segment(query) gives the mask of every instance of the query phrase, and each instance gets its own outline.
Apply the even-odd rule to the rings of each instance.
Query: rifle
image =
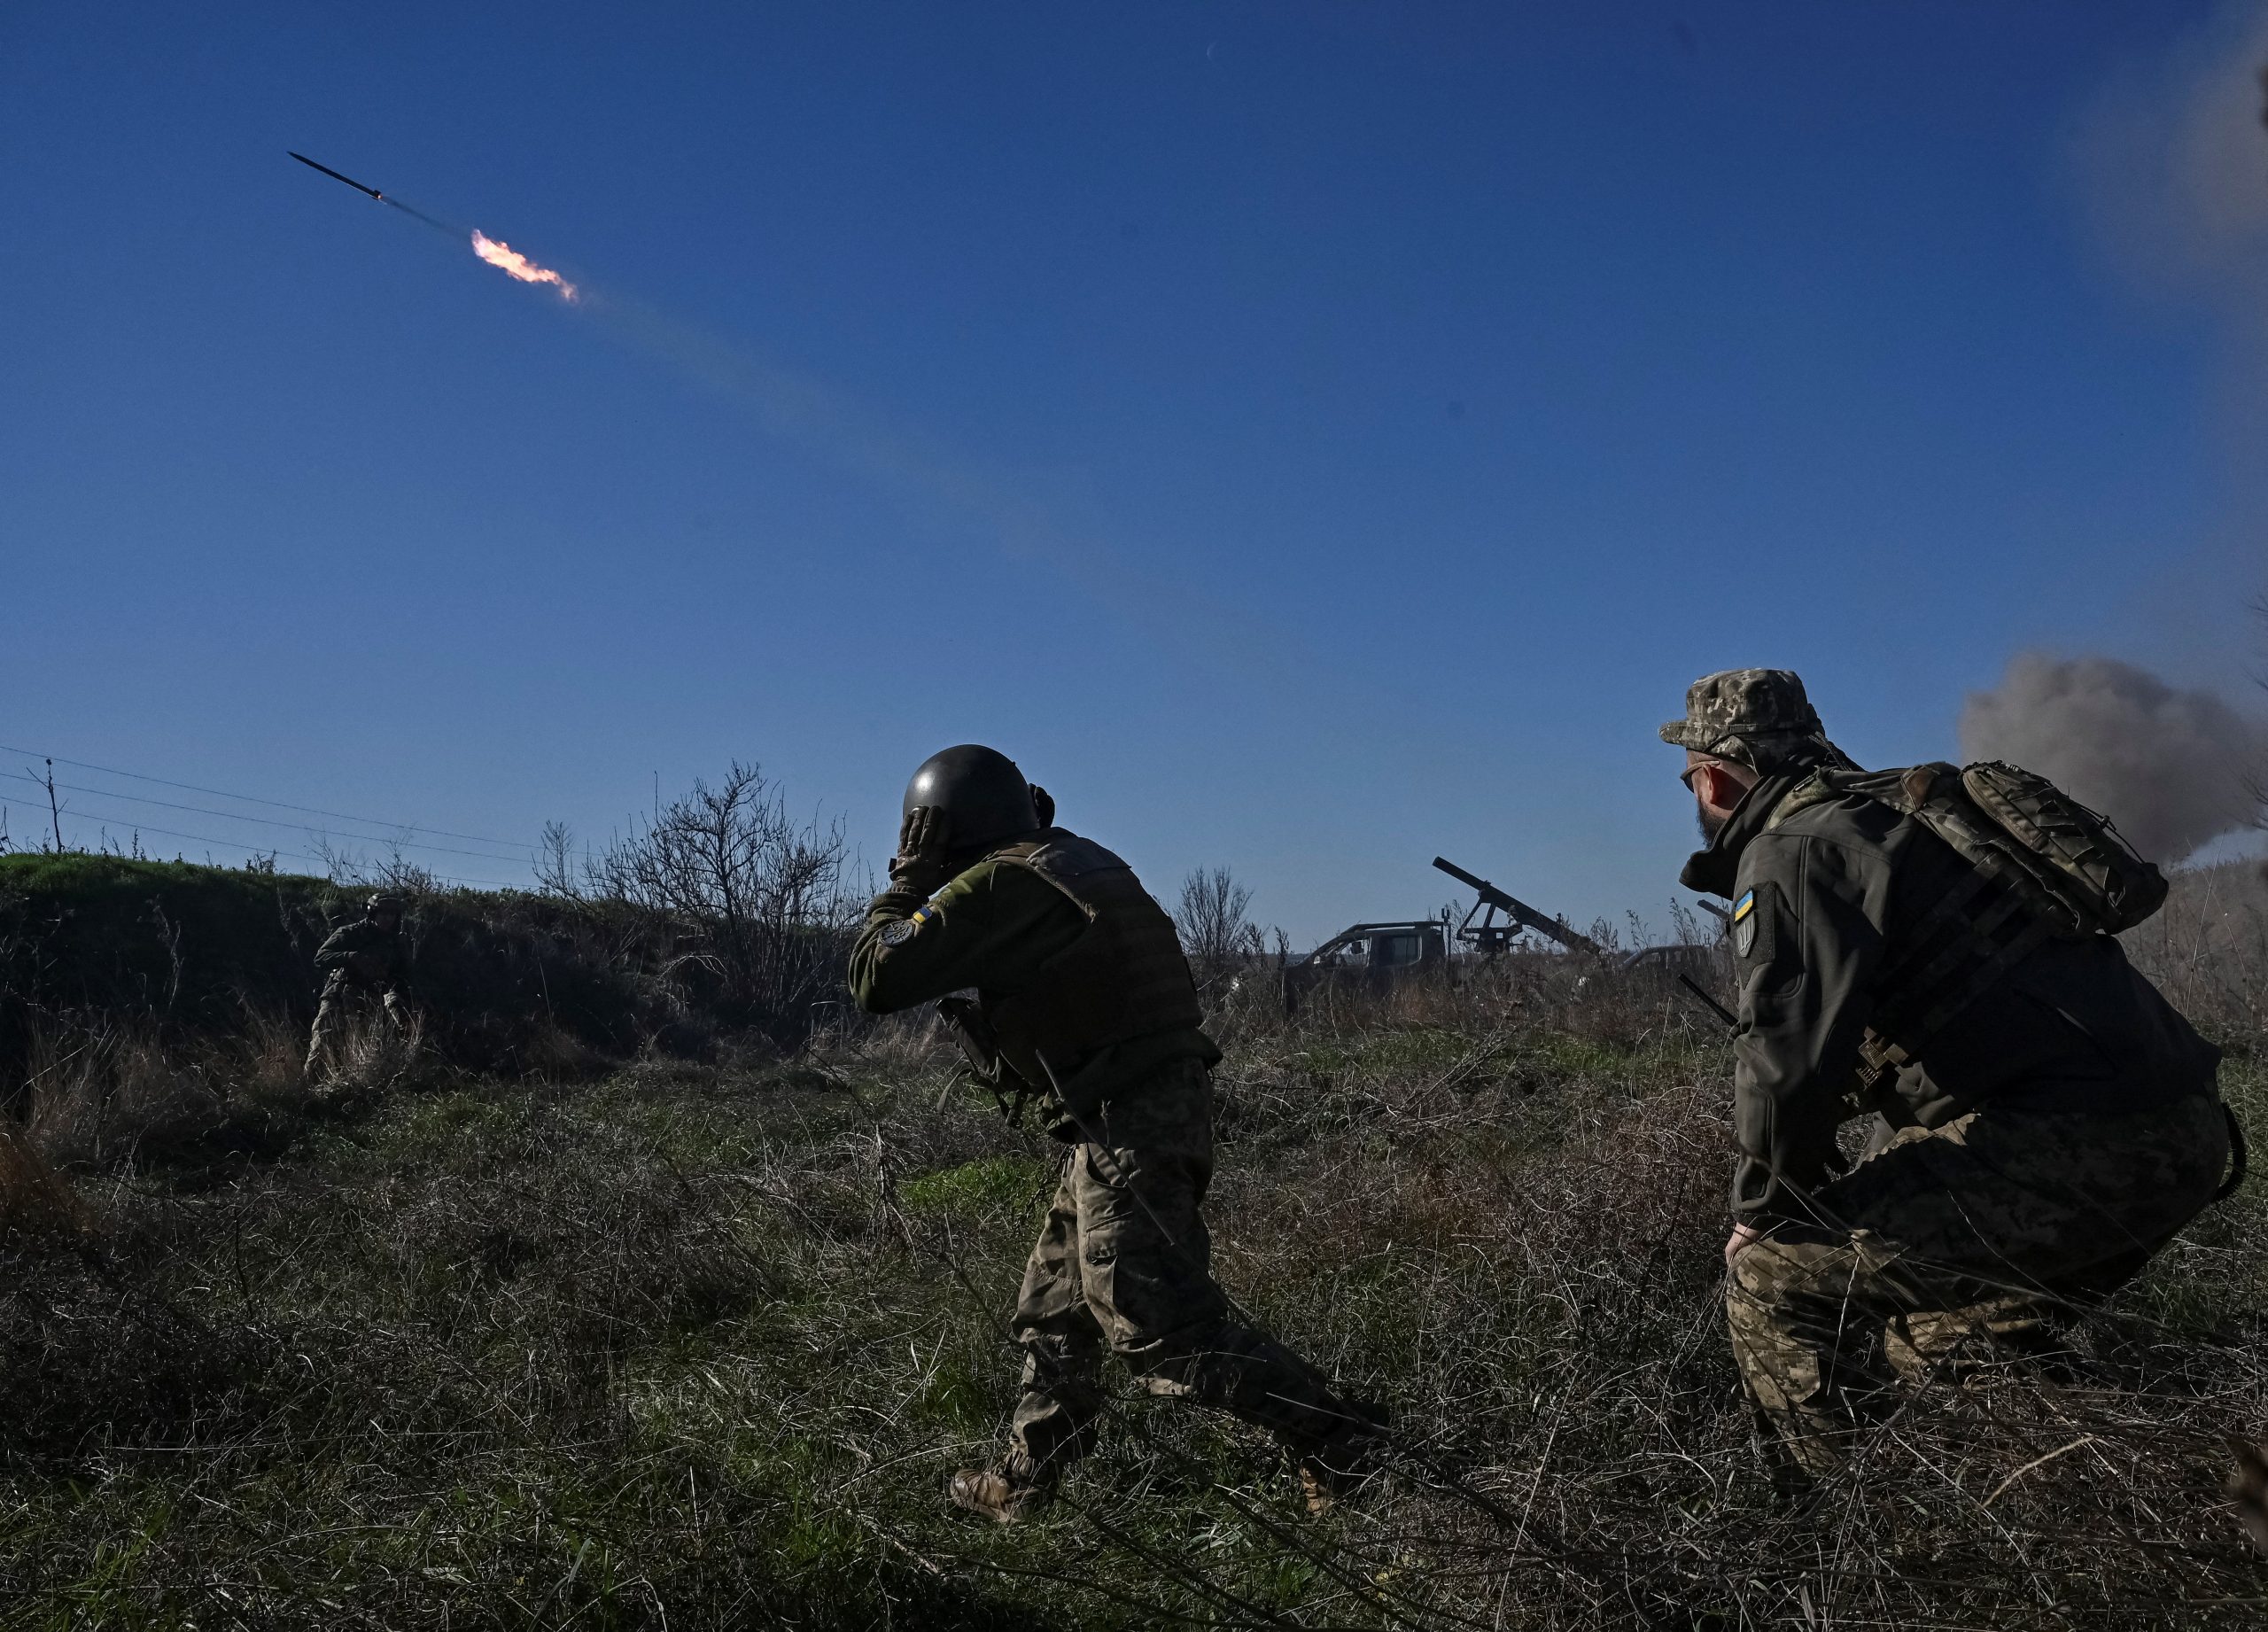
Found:
[[[1546,936],[1571,952],[1603,956],[1603,949],[1595,942],[1570,928],[1564,921],[1548,916],[1485,880],[1438,856],[1432,866],[1476,890],[1479,900],[1460,926],[1458,938],[1479,944],[1488,955],[1501,950],[1512,935],[1526,929]],[[1494,916],[1502,911],[1508,922],[1497,925]],[[1483,915],[1478,927],[1472,922],[1476,913]]]
[[[1019,1126],[1026,1104],[1035,1092],[1003,1057],[997,1038],[977,1003],[962,996],[949,996],[936,1000],[936,1010],[951,1031],[962,1053],[967,1076],[988,1090],[1011,1129]]]

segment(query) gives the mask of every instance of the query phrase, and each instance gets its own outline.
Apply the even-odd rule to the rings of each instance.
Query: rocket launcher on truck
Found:
[[[1571,952],[1604,957],[1604,951],[1596,942],[1572,929],[1564,920],[1550,917],[1487,881],[1438,856],[1432,866],[1476,890],[1479,898],[1456,931],[1458,940],[1473,947],[1487,958],[1498,954],[1521,930],[1531,930],[1551,940]],[[1497,913],[1503,913],[1505,921],[1498,922]]]

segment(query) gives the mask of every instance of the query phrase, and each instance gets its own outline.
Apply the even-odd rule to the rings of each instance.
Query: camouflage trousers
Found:
[[[1105,1399],[1100,1364],[1106,1348],[1118,1356],[1147,1391],[1222,1409],[1265,1429],[1298,1455],[1321,1449],[1355,1421],[1321,1372],[1291,1350],[1239,1320],[1209,1271],[1210,1241],[1200,1208],[1211,1177],[1210,1086],[1206,1069],[1194,1062],[1172,1068],[1135,1091],[1127,1107],[1104,1107],[1090,1129],[1102,1139],[1071,1148],[1041,1234],[1029,1258],[1012,1325],[1024,1352],[1022,1393],[1012,1425],[1010,1463],[1029,1474],[1047,1478],[1091,1449]]]
[[[337,1049],[351,1021],[375,1015],[392,1026],[400,1024],[400,1008],[394,992],[384,992],[337,975],[326,981],[314,1022],[304,1070],[311,1079],[336,1063]]]
[[[2212,1199],[2229,1153],[2221,1105],[2201,1095],[2140,1113],[2051,1112],[1988,1105],[1936,1130],[1907,1129],[1810,1198],[1820,1225],[1785,1224],[1735,1258],[1726,1299],[1733,1349],[1749,1395],[1795,1464],[1814,1475],[1833,1469],[1864,1416],[1900,1380],[1911,1387],[2053,1353],[2059,1318],[2115,1291]]]

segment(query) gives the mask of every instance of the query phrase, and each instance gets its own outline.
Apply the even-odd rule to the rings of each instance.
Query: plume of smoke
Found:
[[[2156,565],[2147,594],[2160,605],[2177,608],[2194,646],[2233,648],[2244,601],[2261,591],[2260,566],[2268,557],[2268,0],[2217,0],[2172,32],[2166,45],[2126,63],[2078,115],[2071,128],[2076,199],[2089,216],[2097,246],[2138,291],[2202,319],[2213,336],[2205,373],[2209,424],[2223,463],[2226,497],[2193,536],[2151,540],[2148,548]]]
[[[2028,652],[2013,658],[1999,689],[1969,694],[1959,720],[1959,736],[1964,758],[2008,760],[2048,777],[2074,797],[2109,816],[2142,855],[2162,862],[2179,861],[2210,841],[2253,822],[2256,812],[2248,780],[2268,751],[2268,731],[2210,691],[2176,688],[2140,668],[2103,656],[2062,659]]]
[[[2263,131],[2264,82],[2268,76],[2268,4],[2233,4],[2186,35],[2163,58],[2124,79],[2098,102],[2082,128],[2080,157],[2104,245],[2145,281],[2191,290],[2224,305],[2257,339],[2268,315],[2268,131]]]

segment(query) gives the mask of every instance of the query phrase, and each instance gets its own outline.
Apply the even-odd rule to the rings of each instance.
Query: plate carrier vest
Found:
[[[1086,932],[1042,968],[1033,982],[1014,993],[981,992],[979,1006],[1005,1063],[1033,1088],[1043,1091],[1099,1048],[1161,1031],[1197,1028],[1203,1015],[1174,923],[1123,860],[1099,844],[1058,828],[993,851],[988,860],[1028,870],[1061,893],[1087,920]]]

